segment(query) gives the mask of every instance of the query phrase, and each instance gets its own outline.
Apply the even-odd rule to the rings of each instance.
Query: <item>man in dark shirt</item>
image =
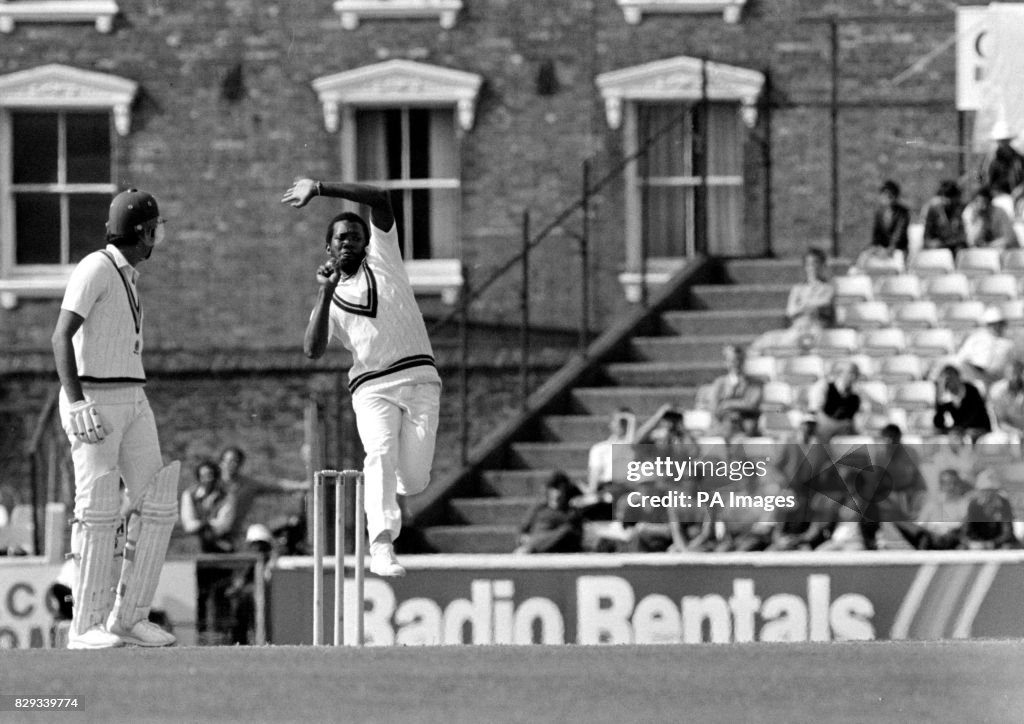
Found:
[[[570,499],[580,492],[563,472],[555,472],[545,486],[545,500],[533,507],[520,529],[519,544],[515,553],[549,553],[580,552],[582,548],[582,520],[580,512],[570,505]]]
[[[937,382],[937,388],[934,425],[938,431],[966,435],[974,442],[983,434],[991,431],[991,425],[984,400],[976,387],[972,384],[962,380],[959,370],[951,365],[947,365],[940,371]]]

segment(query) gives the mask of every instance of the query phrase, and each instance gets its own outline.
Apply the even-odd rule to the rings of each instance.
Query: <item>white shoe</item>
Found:
[[[106,630],[102,624],[96,624],[80,635],[69,632],[67,648],[81,650],[114,648],[123,646],[124,642],[119,636]]]
[[[370,571],[375,574],[382,577],[401,577],[405,575],[406,571],[399,563],[396,558],[394,553],[393,544],[389,542],[375,542],[370,544]]]
[[[123,629],[114,621],[109,622],[109,629],[116,634],[127,644],[146,647],[161,647],[174,645],[177,641],[174,636],[148,620],[141,620],[128,629]]]

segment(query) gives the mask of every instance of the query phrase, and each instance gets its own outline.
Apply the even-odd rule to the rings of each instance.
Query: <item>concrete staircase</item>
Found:
[[[481,469],[460,485],[456,496],[446,500],[441,520],[422,529],[423,537],[431,551],[450,553],[507,553],[515,548],[519,526],[530,508],[542,498],[544,482],[554,470],[562,470],[578,481],[585,477],[589,447],[607,435],[608,415],[618,407],[630,407],[641,422],[667,402],[685,409],[694,407],[697,386],[708,382],[721,373],[722,346],[728,343],[748,343],[763,331],[785,326],[784,308],[790,287],[804,278],[801,260],[738,260],[713,264],[712,283],[693,284],[679,307],[662,311],[654,322],[630,336],[621,358],[602,365],[593,384],[567,389],[557,405],[543,411],[524,433],[506,441],[491,459],[500,461],[500,467]],[[846,265],[836,264],[833,271],[841,274]]]

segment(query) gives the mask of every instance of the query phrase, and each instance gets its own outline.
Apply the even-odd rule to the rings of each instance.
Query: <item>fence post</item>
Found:
[[[529,390],[529,357],[530,335],[529,298],[530,276],[529,261],[530,239],[530,215],[528,210],[523,210],[522,235],[521,274],[520,303],[521,318],[520,339],[520,396],[522,408],[526,407]]]
[[[460,426],[459,431],[460,463],[464,468],[468,460],[469,434],[469,393],[468,389],[469,379],[469,331],[470,293],[468,273],[468,267],[463,265],[462,275],[463,279],[459,300],[460,307],[459,320],[460,358]]]
[[[590,298],[589,241],[590,183],[590,159],[584,159],[582,167],[582,211],[581,234],[579,240],[581,271],[579,334],[579,351],[581,356],[585,354],[589,340],[589,310]]]

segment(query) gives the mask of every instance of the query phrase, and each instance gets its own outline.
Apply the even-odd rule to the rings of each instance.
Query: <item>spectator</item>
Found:
[[[625,458],[632,458],[632,451],[626,447],[633,445],[635,434],[635,416],[628,408],[620,408],[611,415],[609,422],[610,436],[589,448],[588,463],[587,486],[582,495],[577,498],[577,503],[585,512],[585,517],[590,519],[611,520],[613,513],[613,503],[624,486],[623,471],[617,471],[615,464],[615,445],[621,445],[619,465],[626,462]]]
[[[673,532],[674,523],[669,514],[669,507],[650,504],[650,498],[662,496],[668,491],[658,478],[650,477],[638,482],[636,490],[618,500],[616,508],[616,519],[621,523],[626,535],[620,549],[629,552],[665,552],[672,546],[677,534]]]
[[[182,494],[180,513],[182,528],[186,534],[195,535],[199,543],[199,550],[204,553],[221,553],[232,552],[234,548],[231,532],[235,518],[236,506],[234,494],[228,491],[221,480],[218,468],[214,462],[208,460],[200,463],[195,470],[196,482]]]
[[[966,242],[969,247],[985,247],[1001,249],[1014,248],[1019,246],[1013,224],[1013,219],[1004,209],[993,204],[993,193],[990,187],[982,186],[976,193],[973,199],[963,210],[963,220]]]
[[[854,390],[860,375],[858,366],[850,361],[841,361],[833,368],[833,379],[822,379],[811,388],[808,399],[811,410],[817,414],[817,438],[826,445],[835,435],[847,435],[855,433],[854,418],[861,409],[861,398]]]
[[[896,424],[887,424],[880,430],[881,443],[878,448],[879,464],[887,479],[882,481],[883,488],[878,493],[885,498],[879,502],[885,520],[899,522],[916,519],[926,499],[928,488],[920,469],[920,462],[914,452],[902,443],[902,431]]]
[[[917,517],[917,522],[899,526],[900,530],[916,549],[945,550],[959,548],[962,544],[963,526],[966,519],[972,486],[960,476],[957,470],[949,468],[942,471],[939,476],[939,491],[928,496],[925,503]]]
[[[1024,439],[1024,361],[1018,358],[1012,358],[1006,364],[1004,377],[993,383],[988,396],[989,402],[995,418],[995,424],[1008,432],[1012,432]]]
[[[881,202],[875,211],[870,248],[883,249],[893,252],[899,251],[905,259],[908,252],[908,232],[910,220],[909,208],[900,201],[901,189],[898,183],[890,179],[885,181],[880,188]]]
[[[975,489],[968,503],[964,527],[964,539],[967,549],[1000,549],[1021,547],[1013,532],[1013,511],[1010,501],[1001,489],[1001,482],[996,472],[989,468],[982,471],[977,478]]]
[[[580,513],[570,505],[570,501],[579,491],[564,473],[559,471],[553,474],[546,484],[544,501],[536,505],[530,512],[520,529],[519,544],[515,553],[562,553],[582,551],[582,519]]]
[[[964,378],[979,385],[982,390],[1001,377],[1014,351],[1014,343],[1006,335],[1007,323],[1001,311],[995,307],[988,307],[983,313],[980,326],[969,334],[962,343],[954,359]]]
[[[740,346],[730,344],[723,348],[725,374],[718,377],[710,384],[707,393],[707,405],[719,424],[721,433],[726,439],[730,439],[738,432],[752,437],[758,434],[758,421],[761,413],[760,408],[763,387],[759,381],[748,376],[745,371],[745,350]]]
[[[813,248],[804,255],[804,269],[807,281],[795,285],[790,291],[785,314],[791,326],[784,330],[773,330],[763,333],[751,346],[752,353],[775,347],[810,349],[816,344],[822,329],[832,326],[835,320],[835,288],[827,273],[827,258],[821,250]]]
[[[935,428],[940,432],[967,436],[973,444],[983,434],[991,431],[991,425],[984,400],[976,386],[963,380],[958,369],[951,365],[946,365],[939,373],[937,383],[935,414],[933,420]]]
[[[688,455],[695,455],[699,449],[693,435],[685,429],[683,414],[670,404],[664,405],[643,425],[636,431],[635,456],[639,459],[654,459],[660,456],[665,456],[683,459]]]
[[[958,184],[951,180],[944,180],[939,185],[935,195],[926,203],[921,212],[923,224],[923,245],[925,249],[946,248],[954,252],[965,247],[966,242],[962,219],[961,190]]]
[[[300,492],[306,492],[310,486],[309,482],[282,480],[272,482],[258,480],[242,473],[246,458],[245,453],[240,448],[232,446],[225,449],[220,455],[220,466],[221,478],[227,490],[235,495],[235,515],[232,525],[231,536],[237,547],[243,545],[246,526],[251,522],[249,518],[257,498],[264,495],[275,495]]]
[[[978,178],[980,186],[990,186],[994,195],[1011,195],[1024,181],[1024,157],[1011,146],[1015,136],[1005,121],[999,121],[993,127],[989,138],[996,144],[983,158],[979,169]]]

